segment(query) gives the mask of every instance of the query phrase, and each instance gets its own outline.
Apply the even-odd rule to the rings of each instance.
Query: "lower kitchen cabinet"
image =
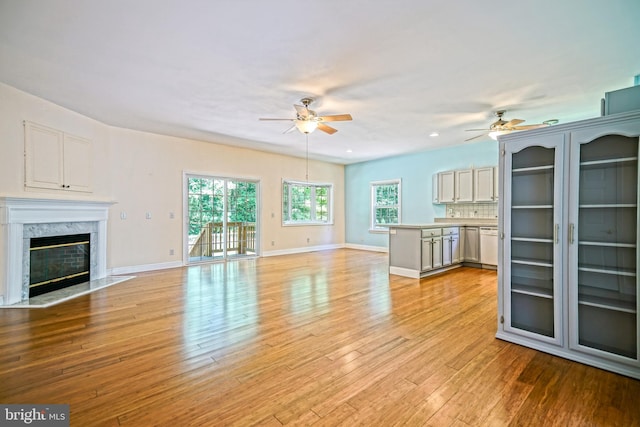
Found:
[[[415,226],[395,226],[389,228],[389,273],[407,277],[418,278],[441,272],[462,266],[461,262],[459,238],[459,227],[449,227],[435,226],[431,227]]]
[[[461,250],[460,242],[459,227],[447,227],[442,229],[442,265],[447,266],[461,263],[460,248]]]
[[[465,226],[464,229],[464,241],[462,245],[464,249],[463,256],[463,261],[467,263],[480,263],[480,242],[479,227],[473,226]]]

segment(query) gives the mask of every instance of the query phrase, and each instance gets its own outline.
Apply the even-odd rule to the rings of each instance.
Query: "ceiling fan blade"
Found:
[[[467,129],[465,131],[483,132],[488,132],[491,130],[489,129]]]
[[[321,116],[317,118],[321,121],[327,122],[336,121],[351,121],[353,117],[349,114],[339,114],[337,115],[333,115]]]
[[[290,133],[296,129],[296,125],[295,124],[293,125],[289,128],[282,133],[285,134]]]
[[[292,121],[296,119],[282,118],[259,118],[260,121]]]
[[[294,104],[294,106],[296,110],[298,115],[303,118],[307,118],[309,115],[310,114],[308,108],[304,106]]]
[[[516,126],[521,123],[525,121],[526,120],[518,119],[513,119],[511,120],[505,124],[504,123],[504,127],[509,128]]]
[[[482,137],[485,137],[489,135],[485,133],[478,135],[464,140],[466,141],[464,142],[469,141]]]
[[[333,134],[338,131],[334,128],[329,126],[322,123],[318,123],[317,129],[329,134]]]

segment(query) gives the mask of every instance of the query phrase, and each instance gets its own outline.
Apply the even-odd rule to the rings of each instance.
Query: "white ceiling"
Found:
[[[0,81],[110,125],[301,156],[305,156],[305,136],[298,132],[283,134],[291,123],[258,121],[259,117],[295,117],[294,104],[307,95],[317,99],[312,107],[320,114],[351,113],[354,121],[332,123],[340,131],[332,135],[317,131],[309,136],[309,157],[344,164],[458,144],[475,134],[464,129],[489,127],[496,109],[508,109],[505,119],[520,118],[531,124],[554,118],[564,122],[598,116],[603,93],[633,85],[633,76],[640,73],[640,0],[532,0],[526,1],[466,0],[325,0],[321,2],[281,0],[0,0]],[[436,130],[440,137],[428,136]]]

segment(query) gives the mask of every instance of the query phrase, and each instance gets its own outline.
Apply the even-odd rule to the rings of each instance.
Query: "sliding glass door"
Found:
[[[234,258],[253,257],[257,255],[258,243],[258,225],[257,221],[259,182],[239,179],[194,175],[187,175],[186,179],[187,209],[188,218],[187,241],[188,263],[219,260]]]

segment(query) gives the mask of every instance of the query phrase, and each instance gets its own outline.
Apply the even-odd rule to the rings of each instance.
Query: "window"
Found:
[[[397,180],[381,181],[371,183],[371,230],[385,231],[389,225],[401,224],[401,182],[398,178]]]
[[[308,224],[332,224],[333,219],[332,214],[332,203],[333,184],[325,184],[291,181],[283,181],[283,222],[285,225]]]

